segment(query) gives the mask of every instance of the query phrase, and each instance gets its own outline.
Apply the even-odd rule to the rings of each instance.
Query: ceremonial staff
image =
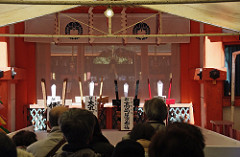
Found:
[[[148,79],[148,87],[149,95],[149,99],[152,99],[151,90],[149,77]]]
[[[139,106],[140,100],[136,97],[138,96],[139,84],[139,80],[137,80],[136,83],[135,93],[134,102],[134,106],[135,108],[134,109]]]
[[[117,80],[114,80],[115,88],[115,92],[116,100],[112,100],[113,105],[116,106],[117,106],[117,110],[120,110],[121,100],[119,98],[118,91],[118,87]]]
[[[66,93],[67,79],[64,79],[63,83],[62,96],[62,104],[64,107],[65,103]]]
[[[45,79],[41,79],[41,83],[42,93],[43,97],[44,105],[45,110],[47,110],[47,100],[46,87]]]
[[[79,83],[80,93],[82,105],[82,108],[85,108],[85,104],[83,100],[83,93],[82,86],[81,77],[79,77]]]
[[[101,107],[103,107],[102,98],[103,84],[103,77],[101,77],[100,89],[99,100],[98,98],[99,107],[103,108]]]
[[[49,119],[48,112],[47,107],[48,109],[47,104],[47,99],[46,86],[45,79],[41,79],[41,85],[43,98],[45,111],[44,109],[42,112],[44,118],[45,115],[47,122]],[[49,130],[48,124],[46,129]]]
[[[117,80],[114,80],[115,88],[115,92],[116,100],[119,100],[118,89],[118,87]]]
[[[170,100],[171,91],[172,83],[172,73],[170,73],[170,81],[169,85],[168,98]]]
[[[169,117],[170,103],[170,97],[171,93],[172,81],[172,73],[170,73],[170,80],[168,94],[168,98],[167,98],[169,103],[165,104],[167,105],[167,113],[166,124],[167,126],[169,121]],[[166,100],[166,102],[167,102],[167,101]]]

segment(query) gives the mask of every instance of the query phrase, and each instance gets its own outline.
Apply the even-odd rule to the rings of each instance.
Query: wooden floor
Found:
[[[203,134],[205,138],[205,142],[206,146],[204,150],[205,154],[205,157],[239,157],[240,151],[240,142],[236,140],[220,134],[206,129],[201,128]],[[122,137],[126,135],[129,131],[122,131],[111,129],[103,129],[102,131],[103,133],[108,139],[111,143],[111,144],[115,145],[120,141],[122,140]],[[46,137],[47,136],[47,132],[45,131],[38,131],[34,132],[37,134],[38,139],[41,139]],[[24,130],[33,130],[33,127],[26,127],[28,128],[24,128]],[[9,134],[8,134],[10,137],[14,135],[17,131]]]
[[[108,129],[104,129],[106,130],[102,130],[102,133],[107,137],[111,144],[115,145],[122,140],[122,137],[126,135],[129,131],[123,131]]]

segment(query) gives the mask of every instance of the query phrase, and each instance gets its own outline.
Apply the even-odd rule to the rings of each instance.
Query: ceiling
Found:
[[[141,7],[145,7],[151,9],[176,15],[183,17],[201,22],[206,23],[231,30],[240,32],[240,0],[237,2],[218,2],[219,0],[215,0],[214,3],[199,3],[199,1],[204,2],[204,0],[184,0],[187,2],[192,4],[177,4],[145,5],[141,5]],[[23,21],[37,17],[53,13],[69,9],[79,6],[77,5],[32,5],[10,4],[1,4],[3,1],[1,0],[0,3],[0,27],[19,22]],[[97,0],[70,0],[73,1],[90,2],[95,3],[93,2]],[[16,3],[20,3],[26,0],[3,0],[6,1],[15,1]],[[47,2],[55,2],[62,1],[64,0],[51,0]],[[183,0],[174,0],[174,2],[178,3],[183,2]],[[168,3],[166,0],[156,0],[159,2],[163,2]],[[126,0],[127,2],[131,1],[136,3],[136,0]],[[27,0],[30,2],[36,2],[36,0]],[[40,1],[47,1],[45,0],[37,0]],[[147,1],[150,2],[155,2],[153,1]]]

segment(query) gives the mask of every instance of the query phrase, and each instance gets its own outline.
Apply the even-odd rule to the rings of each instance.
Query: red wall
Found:
[[[193,80],[194,72],[195,69],[200,67],[200,37],[191,37],[191,42],[188,44],[181,44],[180,50],[181,52],[181,103],[187,102],[186,103],[192,102],[193,103],[195,123],[197,125],[201,125],[201,116],[205,113],[206,118],[206,128],[211,129],[210,120],[222,120],[222,111],[223,89],[223,81],[217,81],[217,84],[213,84],[212,80],[199,82]],[[204,25],[204,33],[217,33],[222,32],[223,29],[208,25]],[[191,33],[200,33],[200,23],[191,21]],[[203,83],[204,101],[205,111],[201,112],[200,91],[200,84]],[[214,45],[216,49],[216,52],[212,49],[204,49],[207,51],[213,51],[218,54],[218,53],[222,53],[223,46],[220,43],[217,48],[215,43]],[[226,37],[210,37],[211,42],[219,41],[221,42]],[[219,68],[220,65],[216,65],[215,68]],[[204,61],[209,58],[203,58]],[[212,53],[210,52],[204,52],[207,53]],[[203,55],[205,57],[209,57],[207,56]],[[217,59],[222,59],[221,57]]]
[[[9,27],[0,27],[0,33],[3,34],[9,33]],[[3,42],[8,42],[8,38],[4,37],[0,37],[0,41]]]
[[[15,38],[15,66],[26,70],[26,79],[19,81],[16,85],[16,130],[27,126],[27,119],[26,108],[29,104],[34,103],[36,103],[36,60],[35,47],[35,43],[24,42],[24,38]],[[15,25],[15,33],[24,33],[24,23],[20,23]]]
[[[8,96],[9,98],[8,88],[9,86],[8,81],[4,80],[6,81],[0,81],[0,99],[3,103],[3,108],[0,109],[0,114],[3,119],[4,117],[4,119],[8,124]],[[4,33],[9,33],[9,28],[7,27],[0,27],[0,33],[6,34]],[[0,42],[7,42],[7,45],[9,45],[9,39],[5,37],[0,37]],[[3,126],[6,127],[8,126]]]
[[[204,86],[204,99],[206,114],[206,124],[205,128],[212,129],[212,127],[210,123],[210,120],[222,120],[223,118],[223,110],[222,106],[223,94],[224,93],[223,89],[224,84],[223,80],[216,81],[216,85],[212,80],[207,80],[203,82]],[[223,37],[209,37],[210,41],[211,42],[207,41],[205,43],[205,65],[209,67],[220,68],[224,67],[224,50],[222,42]],[[221,33],[222,29],[220,28],[208,25],[204,25],[204,32],[207,33]]]
[[[0,32],[1,34],[6,34],[9,33],[9,27],[6,26],[6,27],[0,27]],[[8,37],[0,37],[0,42],[7,42],[7,45],[9,45],[9,38]],[[10,57],[8,57],[8,65],[10,63],[9,61],[10,61]],[[9,54],[9,47],[8,47],[8,54]],[[9,66],[9,65],[8,66]]]
[[[8,96],[9,98],[8,92],[9,86],[8,81],[0,81],[0,100],[1,100],[3,104],[2,103],[3,107],[0,110],[0,116],[4,119],[7,124],[7,125],[4,126],[5,128],[10,129],[8,126],[8,117],[9,115],[8,108],[9,110],[8,105]]]
[[[191,37],[190,39],[190,43],[185,44],[181,44],[180,50],[181,54],[181,102],[183,103],[187,103],[192,102],[194,111],[194,116],[196,126],[201,124],[201,114],[200,93],[200,85],[197,81],[193,80],[194,78],[194,72],[195,68],[199,68],[200,66],[200,41],[199,37]],[[200,24],[197,22],[191,21],[190,23],[191,33],[199,33],[200,31]]]

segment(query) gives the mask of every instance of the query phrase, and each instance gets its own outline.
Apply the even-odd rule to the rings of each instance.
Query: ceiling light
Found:
[[[108,8],[104,13],[105,16],[110,18],[110,17],[114,16],[114,13],[112,9],[110,8]]]

